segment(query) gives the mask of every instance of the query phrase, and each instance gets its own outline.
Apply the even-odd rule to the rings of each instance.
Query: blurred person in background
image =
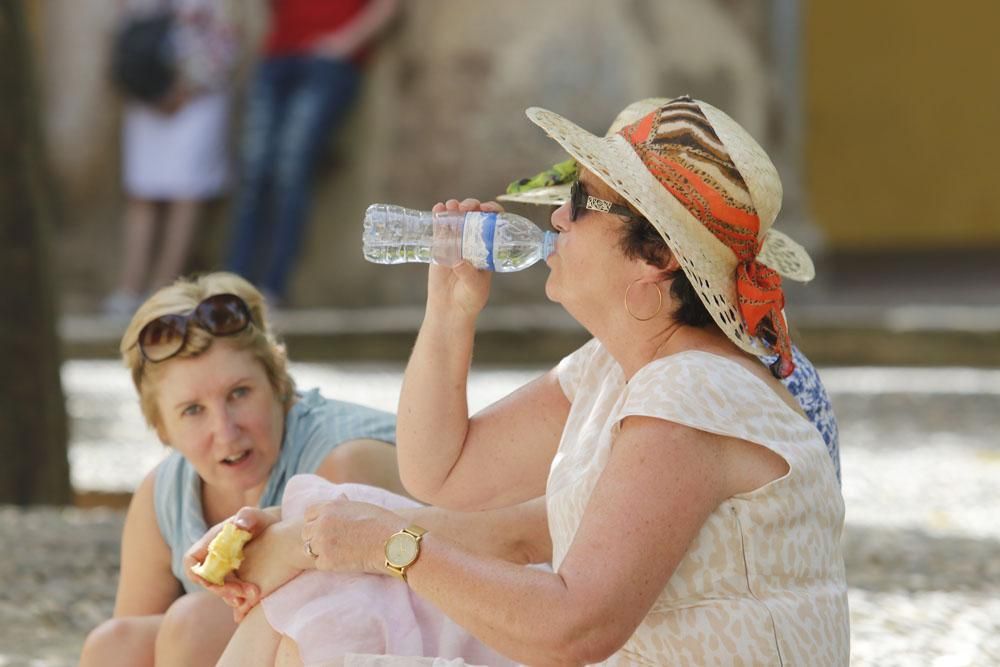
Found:
[[[762,260],[781,201],[780,179],[765,151],[730,117],[705,102],[683,97],[666,102],[607,137],[594,136],[552,112],[531,108],[528,114],[580,164],[569,200],[551,214],[558,238],[545,290],[595,337],[545,375],[469,418],[465,396],[476,321],[488,298],[491,275],[468,265],[429,267],[427,311],[403,381],[398,418],[398,462],[408,490],[421,500],[451,509],[477,513],[518,506],[544,496],[542,510],[526,518],[508,539],[521,540],[552,563],[552,570],[526,568],[467,546],[399,511],[338,497],[335,487],[304,499],[285,497],[297,509],[265,529],[282,537],[271,555],[275,568],[305,569],[295,589],[278,589],[279,604],[251,609],[219,662],[228,665],[312,664],[326,639],[317,629],[338,627],[344,607],[322,576],[330,572],[396,575],[416,594],[503,655],[523,663],[692,664],[727,663],[845,665],[849,656],[847,589],[840,540],[845,507],[825,441],[781,382],[796,369],[779,277],[809,260],[799,245],[780,243]],[[434,211],[500,211],[500,205],[470,199],[436,204]],[[429,659],[354,658],[351,664],[433,664]]]
[[[240,154],[239,181],[226,267],[259,285],[272,307],[284,305],[289,281],[308,220],[314,169],[317,159],[327,145],[330,132],[341,124],[358,95],[363,65],[374,37],[388,24],[396,9],[396,0],[270,0],[270,24],[263,55],[254,72],[247,99]]]
[[[206,202],[224,194],[230,179],[229,151],[227,146],[230,108],[229,82],[236,60],[235,14],[233,3],[207,0],[130,0],[120,3],[121,15],[112,50],[112,77],[126,99],[122,128],[122,182],[127,199],[123,222],[124,256],[118,287],[101,302],[106,315],[125,318],[132,316],[146,292],[169,283],[185,270],[191,244]]]
[[[335,482],[355,481],[403,492],[394,459],[394,416],[371,408],[325,398],[316,390],[298,392],[287,368],[285,350],[270,330],[264,301],[257,289],[238,276],[215,272],[196,279],[182,279],[156,292],[138,309],[120,343],[121,354],[130,371],[146,422],[172,451],[139,485],[131,501],[123,530],[121,566],[113,619],[97,627],[87,638],[81,658],[82,666],[144,665],[214,665],[236,627],[229,608],[183,576],[182,558],[186,550],[212,526],[245,506],[270,507],[279,503],[287,480],[297,473],[313,473]]]

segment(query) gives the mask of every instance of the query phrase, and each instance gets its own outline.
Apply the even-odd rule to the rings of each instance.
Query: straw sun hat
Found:
[[[702,101],[682,97],[674,99],[656,98],[633,103],[620,114],[605,137],[595,136],[555,113],[532,107],[526,114],[575,159],[633,205],[659,231],[718,326],[738,347],[757,355],[778,354],[771,371],[780,378],[792,373],[791,346],[783,313],[784,300],[780,275],[807,282],[815,274],[812,262],[803,247],[771,228],[781,204],[781,183],[772,162],[753,138],[725,113]],[[499,197],[503,200],[531,203],[560,204],[568,198],[569,184]]]

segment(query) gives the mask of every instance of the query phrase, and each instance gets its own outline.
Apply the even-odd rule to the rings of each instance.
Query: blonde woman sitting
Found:
[[[267,507],[279,504],[288,479],[299,473],[314,473],[332,482],[361,482],[402,492],[395,460],[393,414],[323,397],[318,390],[299,392],[287,369],[285,350],[270,330],[264,300],[256,288],[236,275],[215,272],[196,279],[182,279],[158,291],[139,307],[122,339],[121,352],[136,387],[144,417],[172,453],[140,483],[130,503],[122,538],[121,568],[113,618],[89,633],[81,657],[81,665],[214,665],[236,628],[231,609],[184,576],[183,553],[212,526],[246,506]]]

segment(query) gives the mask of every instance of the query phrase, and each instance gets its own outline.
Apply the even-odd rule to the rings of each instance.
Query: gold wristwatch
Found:
[[[428,531],[418,526],[414,524],[390,536],[384,545],[385,561],[385,566],[391,573],[406,582],[406,570],[419,558],[421,538]]]

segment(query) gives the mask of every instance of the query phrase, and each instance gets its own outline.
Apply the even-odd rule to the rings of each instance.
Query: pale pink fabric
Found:
[[[419,598],[405,583],[390,576],[333,573],[313,571],[301,575],[263,600],[264,612],[270,624],[279,632],[295,640],[306,667],[334,663],[351,653],[356,661],[361,655],[428,656],[451,659],[460,658],[468,663],[505,666],[515,664],[487,647],[429,603]],[[376,487],[354,484],[333,484],[315,475],[297,475],[287,483],[282,505],[282,517],[300,517],[309,506],[343,497],[392,509],[420,506],[416,502]]]

